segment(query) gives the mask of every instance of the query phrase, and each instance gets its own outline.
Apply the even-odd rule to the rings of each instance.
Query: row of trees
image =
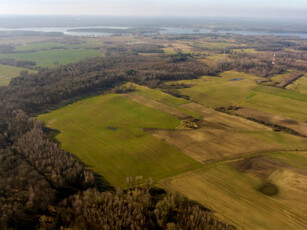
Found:
[[[32,69],[36,64],[34,61],[24,60],[19,60],[8,58],[3,58],[1,59],[0,60],[0,64],[4,65],[15,66],[19,67],[28,68]]]

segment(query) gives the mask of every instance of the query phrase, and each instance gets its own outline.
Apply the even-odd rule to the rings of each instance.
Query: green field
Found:
[[[132,83],[136,90],[133,93],[140,96],[157,101],[170,106],[178,107],[181,105],[189,103],[190,101],[184,99],[171,96],[158,90],[150,89],[150,88],[135,84]],[[129,85],[130,85],[130,83],[126,84]]]
[[[54,47],[59,47],[68,48],[66,44],[54,42],[41,42],[37,43],[33,43],[15,47],[15,51],[29,51],[36,50],[50,49]]]
[[[302,94],[307,95],[307,76],[305,73],[305,75],[297,80],[293,83],[287,86],[286,88],[290,90],[293,90]]]
[[[232,51],[234,51],[238,53],[259,53],[259,51],[257,51],[253,48],[245,48],[243,49],[232,49]]]
[[[56,62],[57,62],[61,65],[63,65],[79,61],[85,59],[89,57],[101,56],[101,55],[100,51],[91,49],[69,49],[65,50],[59,49],[55,49],[57,50],[46,50],[34,52],[26,53],[1,54],[0,53],[0,58],[13,58],[19,60],[30,60],[36,62],[37,67],[38,66],[45,67],[57,67]]]
[[[132,84],[135,88],[135,92],[134,90],[133,94],[152,100],[156,101],[161,103],[175,108],[185,113],[198,118],[200,117],[200,115],[183,108],[183,107],[180,106],[185,104],[190,103],[190,101],[182,98],[175,97],[158,90],[151,89],[147,87],[131,83],[129,83],[125,85],[130,85]]]
[[[75,154],[85,163],[91,168],[106,178],[112,185],[125,186],[125,181],[126,177],[140,175],[146,178],[151,177],[156,180],[191,169],[199,166],[199,164],[173,147],[145,132],[142,128],[154,128],[173,129],[180,125],[180,121],[172,116],[162,112],[145,106],[132,101],[120,95],[112,94],[108,94],[83,100],[43,115],[39,116],[40,119],[46,122],[49,127],[59,130],[61,133],[56,137],[62,144],[63,148]]]
[[[36,71],[26,69],[13,66],[1,65],[0,66],[0,86],[7,85],[9,84],[11,78],[17,77],[20,73],[22,71],[28,71],[28,73],[35,73]]]
[[[67,49],[80,49],[93,48],[97,48],[101,47],[101,42],[84,38],[80,43],[76,44],[70,44],[69,41],[65,42],[37,42],[29,43],[24,45],[20,45],[15,47],[15,51],[35,51],[51,49],[55,47]]]
[[[235,45],[234,43],[224,42],[210,42],[208,43],[204,43],[199,45],[200,47],[212,49],[223,49],[229,46],[233,46]]]
[[[233,105],[249,107],[257,109],[266,112],[280,115],[301,121],[305,121],[307,116],[307,99],[306,95],[291,91],[267,86],[258,86],[255,81],[258,77],[248,74],[236,72],[232,71],[221,73],[220,77],[203,77],[199,79],[180,81],[188,84],[192,84],[192,87],[179,90],[182,94],[190,96],[191,99],[209,107],[216,108],[216,107]],[[238,81],[230,81],[233,79],[243,79]]]

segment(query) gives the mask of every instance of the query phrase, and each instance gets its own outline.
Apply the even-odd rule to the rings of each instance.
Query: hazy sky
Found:
[[[137,16],[240,16],[263,17],[307,18],[307,0],[214,0],[126,0],[0,0],[0,15],[119,15],[126,16],[130,15]]]

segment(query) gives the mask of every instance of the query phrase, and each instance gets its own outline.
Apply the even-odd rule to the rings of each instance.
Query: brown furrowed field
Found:
[[[253,158],[239,169],[233,166],[235,163],[231,162],[217,163],[200,168],[172,178],[167,178],[159,183],[168,189],[178,191],[195,201],[196,200],[216,212],[219,217],[228,222],[233,224],[239,229],[306,229],[307,221],[307,210],[306,206],[307,198],[307,172],[288,165],[273,159],[268,153],[268,157],[259,157]],[[278,192],[270,196],[259,191],[268,184],[272,184],[278,188]],[[307,158],[301,158],[306,166]],[[272,153],[278,155],[282,157],[284,153]],[[291,154],[296,158],[296,153]],[[245,171],[241,169],[245,167]]]
[[[237,156],[248,155],[254,153],[278,150],[296,149],[299,143],[301,147],[307,148],[307,144],[304,138],[294,136],[281,133],[272,132],[272,129],[260,124],[235,116],[222,113],[195,103],[182,105],[185,109],[189,109],[202,115],[203,119],[198,123],[199,127],[198,129],[186,130],[154,130],[150,132],[156,137],[166,141],[166,142],[175,146],[188,155],[199,162],[203,162],[221,160]],[[266,138],[260,138],[258,137],[265,134]],[[280,144],[281,140],[284,144]]]
[[[268,124],[276,125],[290,129],[296,132],[300,135],[306,136],[307,138],[307,123],[303,122],[296,121],[292,119],[285,118],[281,116],[267,113],[255,109],[249,108],[240,108],[240,109],[232,111],[231,112],[231,113],[250,119],[252,119]]]

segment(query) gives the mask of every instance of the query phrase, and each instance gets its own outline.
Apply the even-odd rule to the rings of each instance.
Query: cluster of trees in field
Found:
[[[134,55],[140,53],[156,53],[161,54],[165,52],[161,49],[165,46],[160,45],[150,44],[128,44],[130,45],[124,44],[116,44],[112,45],[108,44],[108,46],[106,49],[106,56],[117,56],[120,54],[121,56],[125,54],[126,55]]]
[[[283,73],[286,69],[283,65],[275,65],[275,67],[272,63],[272,57],[269,56],[263,57],[258,56],[254,54],[240,53],[232,53],[228,56],[232,59],[231,61],[230,68],[232,68],[242,72],[251,73],[261,77],[269,77],[274,76],[274,75]]]
[[[87,60],[50,70],[44,68],[35,74],[24,73],[11,81],[9,86],[0,87],[0,229],[59,229],[63,227],[78,229],[223,229],[233,229],[233,227],[221,222],[214,217],[212,213],[178,195],[165,193],[151,194],[154,189],[150,186],[141,187],[115,192],[106,180],[86,168],[75,156],[61,149],[58,143],[54,139],[52,130],[47,129],[44,124],[29,116],[76,97],[91,93],[97,93],[111,88],[128,81],[151,85],[153,81],[158,84],[164,80],[193,78],[208,73],[211,69],[195,61],[191,57],[174,62],[172,58],[131,56],[129,57],[117,57],[95,58]]]
[[[0,45],[0,53],[2,54],[6,54],[14,52],[15,47],[12,45],[2,44],[4,45]]]
[[[130,45],[130,48],[131,52],[140,53],[162,53],[165,52],[161,49],[165,46],[161,45],[147,44],[133,44],[135,45]]]

